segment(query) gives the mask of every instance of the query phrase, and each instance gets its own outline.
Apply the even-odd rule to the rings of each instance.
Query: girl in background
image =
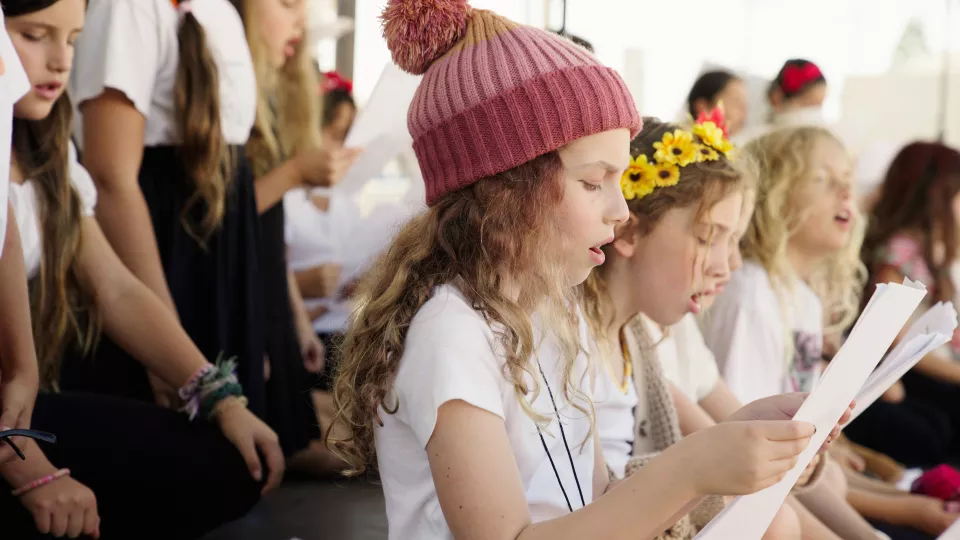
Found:
[[[631,213],[627,223],[617,228],[615,240],[604,248],[605,261],[584,283],[584,307],[597,342],[601,368],[595,397],[597,430],[607,464],[618,478],[632,473],[658,453],[679,442],[683,434],[673,400],[685,398],[672,391],[662,372],[661,363],[672,364],[685,343],[664,329],[699,312],[701,300],[729,278],[728,263],[743,197],[743,174],[734,168],[727,155],[733,149],[713,122],[697,123],[691,133],[653,119],[645,119],[643,132],[631,143],[632,164],[620,182]],[[691,539],[724,505],[721,498],[710,498],[659,538]],[[764,537],[769,538],[800,538],[800,525],[792,508],[783,507]],[[671,147],[681,150],[675,163],[669,163]],[[664,169],[672,175],[668,181],[659,180],[657,173]]]
[[[687,111],[691,118],[696,119],[709,114],[715,109],[722,106],[725,126],[729,136],[733,137],[743,129],[746,122],[748,111],[748,99],[745,81],[731,72],[719,70],[703,73],[694,83],[687,97]]]
[[[748,145],[745,152],[760,163],[760,182],[754,214],[741,245],[744,258],[743,267],[733,275],[704,321],[704,339],[715,355],[722,377],[741,402],[784,392],[811,391],[821,371],[824,327],[846,329],[856,316],[862,284],[860,266],[852,252],[858,250],[860,240],[856,232],[858,216],[852,200],[851,166],[842,143],[824,129],[810,127],[775,131]],[[830,288],[819,295],[813,288],[829,282]]]
[[[207,358],[237,358],[239,381],[247,388],[250,410],[266,418],[264,369],[265,315],[259,218],[253,174],[244,150],[257,115],[257,80],[240,16],[229,0],[90,0],[86,30],[76,39],[77,60],[69,86],[80,113],[76,136],[83,149],[83,163],[91,173],[100,195],[97,217],[110,244],[130,270],[179,315],[183,327]],[[108,341],[100,344],[89,376],[65,372],[64,387],[91,390],[175,405],[179,402],[170,388],[149,378],[143,368]]]
[[[315,69],[308,51],[310,41],[303,36],[307,4],[302,0],[286,3],[275,0],[232,0],[244,23],[258,82],[257,118],[245,149],[256,177],[255,188],[258,209],[261,213],[262,242],[260,258],[266,317],[266,353],[269,376],[267,383],[267,420],[279,432],[286,455],[291,456],[321,437],[308,391],[315,383],[303,366],[323,362],[323,346],[314,331],[296,281],[288,272],[284,230],[285,224],[283,198],[286,193],[307,184],[328,186],[337,181],[357,153],[337,147],[321,147]]]
[[[0,506],[14,531],[53,532],[56,536],[99,533],[98,514],[104,518],[103,532],[120,537],[193,538],[245,512],[256,502],[263,480],[267,489],[277,486],[284,466],[275,434],[244,407],[246,399],[228,364],[209,365],[156,296],[118,260],[93,218],[97,192],[88,174],[77,162],[70,141],[72,106],[63,88],[71,70],[74,42],[84,25],[83,0],[22,0],[7,2],[7,26],[34,89],[15,106],[13,136],[11,202],[20,229],[27,274],[31,281],[32,316],[43,395],[38,396],[33,425],[59,435],[59,445],[46,455],[35,444],[27,443],[27,459],[3,466],[0,473],[15,492],[0,499]],[[69,368],[76,372],[94,369],[90,364],[62,356],[71,348],[85,352],[93,347],[101,330],[171,387],[180,389],[193,423],[180,414],[148,404],[87,393],[57,392],[63,385],[61,372]],[[128,466],[149,462],[151,466],[132,476]],[[165,503],[160,506],[143,503],[146,492]]]
[[[915,142],[902,149],[890,165],[876,204],[872,210],[862,256],[870,273],[867,295],[877,283],[900,282],[906,277],[924,283],[929,291],[925,301],[918,309],[917,317],[938,301],[950,301],[959,306],[957,293],[960,274],[957,251],[960,217],[960,152],[939,143]],[[852,440],[885,453],[908,466],[928,466],[954,460],[960,453],[960,369],[960,336],[959,332],[952,341],[921,360],[902,380],[899,395],[888,393],[886,400],[878,401],[850,426],[848,433]]]
[[[406,225],[361,285],[357,311],[348,330],[335,388],[338,417],[351,431],[347,440],[334,441],[356,474],[377,467],[386,497],[390,538],[597,538],[652,536],[668,528],[703,494],[752,492],[778,480],[809,441],[812,426],[791,422],[730,422],[678,443],[622,482],[622,489],[611,489],[593,425],[590,379],[585,354],[587,332],[572,292],[604,258],[602,247],[613,240],[615,228],[629,218],[619,181],[630,161],[629,142],[642,125],[622,79],[584,50],[564,39],[458,2],[389,1],[382,16],[389,49],[400,68],[424,76],[410,109],[409,124],[426,186],[428,209]],[[770,418],[772,401],[752,405],[757,416]],[[464,76],[475,77],[476,85],[454,84]]]
[[[309,371],[320,374],[320,380],[311,393],[321,431],[335,430],[335,437],[344,436],[341,426],[333,426],[335,407],[331,391],[333,376],[337,368],[348,318],[353,306],[352,297],[356,284],[354,280],[341,288],[341,279],[345,266],[357,268],[355,259],[348,264],[344,252],[349,244],[354,253],[367,251],[370,246],[362,246],[360,238],[372,236],[363,229],[382,223],[383,211],[364,220],[353,196],[330,189],[293,190],[285,196],[286,238],[290,266],[306,301],[312,331],[323,341],[325,356],[321,363],[308,364]],[[352,93],[352,83],[334,71],[323,75],[321,86],[323,107],[321,125],[323,145],[335,148],[342,147],[356,113]],[[324,475],[341,470],[346,463],[333,454],[321,440],[311,444],[311,451],[299,457],[293,466],[313,473]],[[375,233],[380,250],[389,241],[390,230],[381,226]]]
[[[791,59],[786,61],[770,83],[767,93],[767,99],[772,112],[768,122],[742,131],[734,137],[735,142],[743,144],[778,128],[796,126],[826,126],[826,121],[823,116],[822,107],[827,91],[827,82],[823,73],[815,63],[804,59]]]
[[[321,123],[323,140],[326,145],[337,146],[343,146],[344,142],[357,113],[357,109],[352,94],[352,82],[336,72],[328,72],[323,75],[321,87],[323,103],[322,119]]]

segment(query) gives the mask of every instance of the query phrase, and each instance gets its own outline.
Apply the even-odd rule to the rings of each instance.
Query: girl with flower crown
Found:
[[[622,79],[584,50],[561,38],[453,0],[390,0],[383,14],[384,33],[398,66],[424,77],[411,105],[408,122],[426,186],[428,209],[408,223],[361,285],[357,309],[349,327],[335,389],[339,417],[351,431],[346,440],[332,441],[357,473],[377,467],[385,494],[390,538],[462,538],[557,539],[651,537],[670,527],[706,494],[749,493],[778,481],[808,444],[813,426],[785,420],[800,405],[794,395],[756,403],[737,414],[743,421],[722,424],[676,444],[617,486],[609,481],[593,424],[592,373],[585,355],[587,332],[573,291],[605,257],[602,249],[629,215],[619,183],[630,163],[629,142],[642,125]]]
[[[658,453],[679,442],[684,434],[678,413],[695,406],[664,378],[661,362],[671,365],[686,348],[666,328],[700,312],[702,300],[711,296],[729,276],[729,265],[748,175],[733,166],[731,147],[715,124],[702,117],[691,132],[647,118],[642,133],[631,143],[632,165],[620,181],[631,213],[628,221],[616,229],[616,239],[605,247],[605,263],[592,273],[584,285],[584,306],[595,338],[601,366],[595,396],[597,429],[607,464],[616,477],[632,474]],[[712,497],[658,538],[689,539],[724,506],[722,499]],[[764,538],[800,538],[800,523],[793,509],[785,505]],[[816,459],[798,485],[806,487],[820,462]]]

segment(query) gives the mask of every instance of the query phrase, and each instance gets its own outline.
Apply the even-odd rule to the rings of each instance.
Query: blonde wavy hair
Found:
[[[768,273],[777,294],[784,300],[799,280],[787,259],[787,245],[794,231],[805,221],[808,209],[796,205],[797,194],[808,185],[810,177],[809,158],[817,141],[827,140],[845,148],[842,142],[828,130],[818,127],[795,127],[774,131],[751,142],[744,149],[744,153],[757,163],[759,181],[756,191],[756,209],[741,244],[743,257],[761,264]],[[850,240],[844,248],[827,259],[809,280],[808,284],[820,298],[824,311],[825,335],[845,330],[857,317],[867,272],[860,259],[860,251],[865,229],[865,219],[856,211],[853,216],[854,225]]]
[[[265,174],[291,156],[299,152],[319,147],[321,142],[320,120],[322,104],[316,67],[308,49],[312,41],[306,34],[296,46],[294,54],[279,69],[270,65],[267,51],[256,25],[252,24],[253,10],[251,0],[231,0],[243,20],[258,83],[256,117],[253,130],[246,146],[247,155],[257,176]]]
[[[453,284],[491,325],[505,353],[503,373],[527,414],[542,426],[550,420],[529,407],[540,391],[540,373],[534,360],[537,347],[532,317],[535,311],[543,329],[558,340],[564,372],[562,391],[570,403],[589,417],[593,433],[593,403],[579,390],[581,381],[574,379],[574,363],[581,349],[577,328],[578,321],[570,306],[576,306],[575,290],[567,283],[554,256],[559,250],[543,249],[563,240],[557,233],[559,222],[557,209],[563,197],[562,165],[557,152],[551,152],[506,172],[485,178],[466,188],[447,195],[404,226],[359,286],[357,307],[346,334],[340,366],[334,382],[335,420],[349,429],[349,435],[339,440],[327,433],[327,444],[351,466],[346,475],[357,475],[376,467],[374,425],[382,425],[381,413],[394,414],[403,406],[391,391],[405,348],[404,343],[411,321],[439,284]],[[503,290],[508,286],[519,293],[516,298]],[[522,211],[518,211],[517,201],[522,201]]]

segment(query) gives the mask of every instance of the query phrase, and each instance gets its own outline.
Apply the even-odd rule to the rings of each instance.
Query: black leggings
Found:
[[[259,500],[260,485],[252,479],[238,451],[226,440],[215,426],[198,422],[189,422],[183,414],[142,402],[92,394],[70,393],[38,396],[32,424],[35,429],[52,432],[58,436],[58,445],[42,447],[54,466],[69,468],[73,478],[92,489],[97,498],[102,539],[187,540],[194,539],[247,513]],[[0,536],[14,540],[39,538],[30,514],[0,481]]]
[[[882,453],[909,467],[924,467],[937,465],[949,460],[951,456],[950,446],[954,431],[949,418],[938,408],[920,399],[908,389],[906,399],[901,403],[894,404],[879,399],[863,412],[860,417],[844,429],[844,433],[854,442]]]

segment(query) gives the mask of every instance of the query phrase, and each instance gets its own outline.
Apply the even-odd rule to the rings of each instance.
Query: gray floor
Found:
[[[327,481],[289,480],[279,489],[267,497],[246,517],[206,536],[203,540],[290,540],[294,538],[302,540],[384,540],[387,536],[387,529],[382,492],[379,487],[366,482],[345,480]]]

